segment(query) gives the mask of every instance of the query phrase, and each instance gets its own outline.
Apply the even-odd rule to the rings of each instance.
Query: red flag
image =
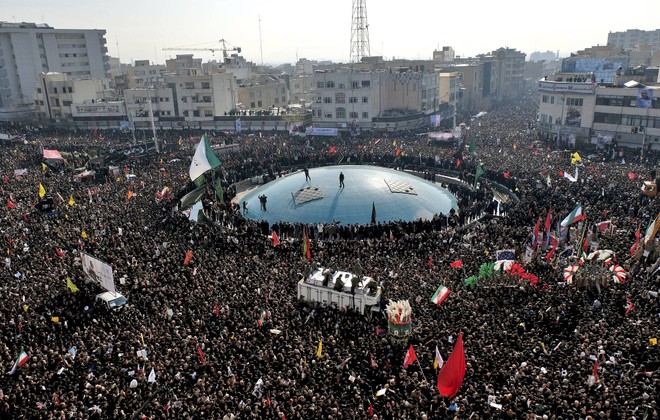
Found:
[[[457,159],[456,164],[456,168],[460,168],[459,167],[461,164],[461,160],[459,159]]]
[[[504,178],[507,179],[510,177],[510,171],[508,171],[504,173]]]
[[[434,268],[433,267],[433,263],[432,256],[429,256],[428,264],[430,269]]]
[[[63,257],[63,251],[58,248],[55,248],[56,253],[59,257]]]
[[[305,227],[305,238],[304,247],[305,255],[308,261],[312,260],[311,259],[311,249],[309,236],[307,227]]]
[[[336,152],[336,146],[334,146],[329,149],[329,153],[332,154]]]
[[[596,360],[593,367],[593,375],[595,379],[596,383],[597,382],[599,381],[598,374],[598,359],[596,359]]]
[[[53,394],[54,402],[56,405],[60,405],[61,402],[59,397],[58,394]]]
[[[369,416],[372,417],[373,417],[374,413],[373,407],[371,403],[370,403],[368,411],[369,412]]]
[[[634,310],[634,306],[631,300],[626,296],[626,300],[628,304],[628,306],[626,310],[625,315],[628,316],[630,312],[631,312]]]
[[[587,234],[586,236],[585,234],[585,238],[583,242],[583,248],[584,252],[587,252],[589,248],[590,243],[589,234]]]
[[[416,360],[417,360],[417,357],[413,348],[412,344],[411,344],[408,350],[404,359],[404,362],[403,367],[406,368]]]
[[[628,176],[631,181],[634,181],[636,179],[636,175],[631,171],[629,171]]]
[[[370,353],[370,363],[372,368],[375,369],[378,367],[377,363],[375,361],[372,353]]]
[[[214,307],[214,312],[215,316],[219,316],[220,312],[219,306],[217,302],[215,302]]]
[[[8,208],[12,209],[16,209],[16,205],[15,205],[10,198],[9,200],[8,198],[7,203]]]
[[[554,254],[557,248],[555,245],[545,257],[546,261],[550,261]]]
[[[273,247],[275,247],[279,245],[280,243],[279,239],[275,231],[273,231],[272,234]]]
[[[197,347],[201,364],[204,365],[206,364],[206,362],[204,354],[202,349],[198,342],[197,345]]]
[[[641,227],[642,226],[638,225],[638,229],[635,235],[636,239],[635,243],[634,244],[630,249],[631,256],[632,254],[633,256],[638,246],[640,237],[641,235]]]
[[[395,155],[395,156],[399,156],[401,153],[401,149],[397,149]]]
[[[270,397],[270,393],[268,392],[267,394],[265,403],[267,407],[270,407],[271,403]]]
[[[564,173],[561,169],[559,172],[559,177],[564,177]]]
[[[462,333],[460,333],[456,344],[450,356],[443,366],[438,375],[437,386],[440,394],[446,397],[452,397],[457,393],[461,386],[465,375],[466,367],[464,349],[463,344]]]
[[[458,260],[449,264],[453,268],[461,268],[463,264],[462,261],[463,260]]]
[[[188,250],[185,255],[184,262],[184,266],[187,266],[191,262],[193,255],[191,250]]]
[[[4,184],[8,184],[9,180],[8,176],[6,175],[4,175],[3,182],[4,180]]]

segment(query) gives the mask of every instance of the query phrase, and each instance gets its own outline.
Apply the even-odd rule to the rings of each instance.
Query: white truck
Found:
[[[380,310],[381,293],[381,289],[372,278],[363,276],[355,286],[352,294],[351,290],[353,289],[352,280],[354,274],[343,271],[333,271],[329,269],[319,268],[314,271],[306,278],[301,279],[298,283],[298,290],[297,297],[305,301],[312,302],[316,302],[322,305],[335,305],[339,308],[344,308],[349,309],[354,307],[356,311],[364,314],[366,310]],[[341,290],[338,290],[337,283],[342,283]]]

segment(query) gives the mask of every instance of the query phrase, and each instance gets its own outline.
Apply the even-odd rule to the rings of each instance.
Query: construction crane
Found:
[[[169,47],[163,48],[163,51],[210,51],[213,55],[217,51],[222,50],[224,62],[227,62],[229,56],[228,52],[234,52],[241,53],[241,47],[235,47],[229,44],[226,40],[222,39],[217,42],[222,43],[222,48],[219,47],[215,48],[205,48],[183,47]]]

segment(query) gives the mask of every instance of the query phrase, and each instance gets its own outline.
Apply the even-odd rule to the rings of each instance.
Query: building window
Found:
[[[316,110],[316,116],[317,118],[321,118],[322,116],[322,111],[323,110],[320,109]]]
[[[72,102],[73,101],[66,101],[66,100],[62,102],[62,105],[65,106],[71,106]]]
[[[543,95],[542,98],[542,102],[544,103],[548,103],[549,97],[548,95]]]
[[[282,104],[286,103],[286,98],[284,95],[281,99]]]
[[[285,92],[285,88],[283,87],[282,86],[280,93],[284,94]]]
[[[202,102],[210,103],[212,99],[211,100],[211,96],[203,96],[202,100],[204,101]]]
[[[363,80],[361,83],[362,87],[367,88],[365,87],[370,87],[370,81],[368,80]]]
[[[358,103],[358,98],[356,97],[350,97],[349,99],[349,103]]]
[[[363,112],[362,114],[362,118],[364,119],[368,119],[369,117],[369,116],[368,112]]]
[[[253,100],[250,105],[251,108],[255,108],[255,103]]]
[[[342,107],[338,107],[340,108],[336,108],[336,118],[339,119],[345,119],[346,117],[346,109]]]
[[[566,101],[566,105],[573,106],[583,106],[583,98],[567,98]]]
[[[335,95],[335,103],[340,104],[344,104],[345,102],[345,93],[343,92],[337,92]]]
[[[345,89],[345,85],[344,83],[340,83],[339,85],[338,83],[339,89]]]
[[[277,97],[274,98],[274,103],[277,104],[279,104],[279,98]]]
[[[210,82],[203,82],[201,83],[202,89],[210,89]]]
[[[360,85],[358,81],[352,81],[351,84],[351,88],[354,89],[358,89]]]
[[[324,97],[323,100],[323,102],[327,104],[331,104],[332,102],[332,98],[330,97]]]
[[[369,101],[367,96],[363,96],[365,97],[362,97],[362,103],[368,103]]]
[[[553,104],[554,104],[555,100],[555,98],[556,97],[552,96],[550,98],[550,103]]]
[[[333,81],[330,81],[326,82],[326,88],[335,88],[335,83]]]
[[[199,117],[200,115],[200,111],[198,110],[194,110],[193,113],[193,117]]]
[[[260,109],[262,106],[262,101],[260,100],[258,102],[257,100],[257,105]]]
[[[213,111],[208,109],[206,110],[204,110],[204,116],[207,117],[212,117],[213,115]]]
[[[58,93],[58,91],[57,87],[54,87],[53,89],[53,93],[56,94]]]
[[[187,97],[183,96],[182,98],[181,96],[181,100],[183,103],[187,103]]]
[[[325,118],[331,119],[333,118],[333,114],[328,112],[327,111],[324,115]]]
[[[359,118],[358,117],[358,112],[353,112],[355,111],[351,112],[350,113],[350,118],[351,120]]]
[[[186,117],[188,117],[189,113],[187,110],[184,110],[183,112],[183,116]]]
[[[322,89],[325,87],[324,82],[320,81],[318,81],[317,84],[317,88]]]
[[[185,84],[185,88],[188,89],[194,89],[194,82],[186,82]]]

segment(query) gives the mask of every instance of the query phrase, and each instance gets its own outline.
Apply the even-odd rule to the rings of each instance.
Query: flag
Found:
[[[21,367],[28,362],[29,358],[26,352],[22,351],[21,352],[17,358],[12,368],[8,373],[10,375],[14,374],[17,369]]]
[[[266,396],[266,400],[265,403],[267,407],[270,407],[271,404],[270,393],[269,391]]]
[[[626,309],[625,316],[628,316],[630,312],[631,312],[634,310],[634,306],[631,300],[626,296],[626,300],[628,305]]]
[[[592,374],[596,382],[600,381],[599,380],[598,373],[598,358],[596,358],[593,368],[593,370]]]
[[[68,205],[70,206],[74,206],[75,204],[75,203],[74,199],[72,195],[70,195],[70,200],[69,198]]]
[[[322,339],[320,339],[317,350],[316,354],[317,358],[321,358],[322,356]]]
[[[485,171],[481,165],[482,164],[478,164],[476,169],[475,176],[474,185],[476,188],[476,185],[479,179],[485,172]]]
[[[376,213],[375,202],[372,201],[372,205],[371,222],[372,224],[376,224]]]
[[[90,188],[88,188],[88,196],[89,202],[91,205],[92,201],[92,193]]]
[[[84,239],[86,239],[88,237],[87,233],[83,230],[81,233],[81,237]]]
[[[456,168],[458,169],[460,167],[461,163],[461,159],[457,159],[456,162]]]
[[[45,173],[47,170],[47,166],[46,164],[42,162],[42,169]]]
[[[15,205],[10,198],[9,200],[8,198],[7,203],[8,208],[12,209],[16,209],[16,205]]]
[[[532,236],[532,246],[535,250],[538,246],[539,240],[539,234],[541,222],[541,217],[538,217],[537,222],[534,228]]]
[[[658,213],[657,217],[649,223],[649,224],[646,230],[644,238],[644,243],[647,244],[652,241],[655,237],[660,227],[660,213]]]
[[[191,250],[190,249],[186,252],[184,260],[184,266],[188,266],[191,261],[193,257],[193,254]]]
[[[60,320],[58,316],[53,316],[52,318],[51,316],[51,321],[54,323],[59,323]]]
[[[220,165],[220,161],[215,155],[212,150],[206,134],[204,134],[201,139],[197,147],[190,166],[189,173],[190,179],[198,185],[198,179],[206,172],[216,168]]]
[[[581,204],[578,204],[566,218],[562,220],[561,225],[563,227],[568,227],[575,223],[582,220],[586,220],[586,217],[583,211]]]
[[[631,171],[629,171],[628,174],[628,178],[632,181],[634,181],[636,179],[636,175]]]
[[[505,179],[508,179],[510,176],[510,171],[508,171],[503,174],[503,175]]]
[[[611,233],[612,229],[613,229],[613,225],[611,220],[607,220],[599,223],[596,225],[598,230],[599,235],[600,234]]]
[[[373,369],[377,369],[378,366],[374,359],[374,357],[372,353],[370,353],[370,364],[372,368]]]
[[[441,355],[437,346],[436,346],[435,350],[434,369],[436,369],[436,370],[443,367],[444,363],[444,361]]]
[[[154,368],[152,368],[150,373],[148,377],[148,383],[154,383],[156,380],[156,376]]]
[[[279,238],[274,230],[272,233],[272,239],[273,247],[275,247],[279,245],[280,243]]]
[[[578,152],[574,152],[576,153],[571,154],[571,164],[574,165],[578,162],[581,161],[581,157]]]
[[[303,255],[309,262],[311,259],[311,250],[309,237],[308,230],[307,226],[305,226],[305,236],[303,244]]]
[[[42,198],[46,195],[46,191],[42,184],[40,182],[39,187],[39,197]]]
[[[397,149],[395,153],[395,156],[399,156],[401,153],[401,149]]]
[[[429,256],[428,265],[430,270],[431,269],[433,268],[433,263],[432,256]]]
[[[368,412],[370,417],[373,417],[374,415],[374,410],[372,405],[370,401],[369,404]]]
[[[198,342],[197,345],[197,347],[201,365],[205,365],[206,363],[205,357],[202,349]]]
[[[263,310],[261,310],[260,315],[260,317],[257,322],[260,328],[261,326],[262,328],[264,320],[267,318],[267,311]]]
[[[551,210],[549,210],[546,219],[544,227],[545,227],[546,234],[546,238],[544,244],[544,249],[547,249],[550,244],[551,230],[552,217]]]
[[[474,155],[476,151],[476,138],[473,136],[471,136],[469,147],[469,153],[472,155]]]
[[[128,193],[127,194],[127,199],[130,200],[134,195],[134,193],[129,189]]]
[[[462,260],[458,260],[449,264],[453,268],[461,268],[463,263],[462,264]]]
[[[555,253],[557,249],[557,248],[556,244],[548,253],[545,258],[547,260],[545,261],[550,261]]]
[[[450,293],[452,291],[443,285],[440,285],[434,294],[431,299],[431,301],[437,305],[440,305],[448,296]]]
[[[404,360],[403,367],[406,368],[415,361],[417,360],[417,357],[413,348],[412,344],[411,344],[408,349],[405,356]]]
[[[71,293],[75,293],[79,290],[75,284],[74,284],[70,278],[67,278],[67,286]]]
[[[9,177],[6,175],[4,175],[3,180],[4,184],[8,184],[9,182]]]
[[[63,257],[64,254],[62,250],[56,247],[55,250],[55,251],[59,258]]]
[[[332,154],[336,152],[336,146],[332,146],[329,150],[328,154],[329,153]]]
[[[219,306],[217,302],[215,302],[214,307],[213,313],[214,311],[215,316],[219,316],[220,312],[220,310]]]
[[[446,397],[452,397],[457,393],[462,384],[465,375],[466,367],[462,333],[460,333],[454,349],[438,375],[437,386],[440,394]]]
[[[630,249],[630,254],[633,255],[634,255],[638,247],[641,234],[641,227],[639,224],[635,235],[636,239],[634,244],[633,245]]]

